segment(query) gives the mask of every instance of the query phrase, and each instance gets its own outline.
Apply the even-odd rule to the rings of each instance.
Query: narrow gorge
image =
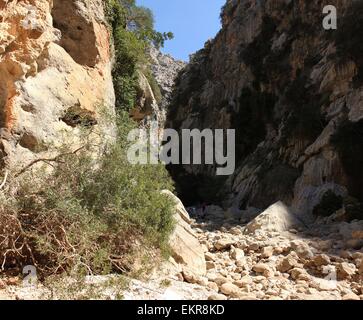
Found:
[[[362,4],[350,1],[329,1],[338,8],[340,27],[335,31],[324,30],[322,26],[322,9],[327,1],[264,1],[260,3],[253,1],[227,1],[222,13],[223,26],[216,38],[206,43],[205,47],[194,55],[190,63],[178,77],[172,102],[169,110],[168,125],[179,130],[191,128],[230,128],[236,130],[236,155],[237,169],[232,176],[225,179],[216,177],[214,166],[176,166],[171,170],[187,202],[198,200],[212,202],[217,200],[226,207],[232,206],[238,210],[246,210],[251,207],[263,210],[277,201],[283,201],[301,218],[311,222],[313,213],[318,211],[319,203],[324,208],[324,199],[329,202],[339,198],[342,206],[344,201],[353,202],[357,212],[361,212],[363,178],[360,172],[363,163],[361,143],[362,139],[362,62],[359,38],[354,36],[361,30]],[[333,214],[329,207],[319,211],[324,215]],[[363,218],[351,210],[350,219]],[[353,35],[349,40],[347,34]]]
[[[152,13],[132,0],[0,0],[0,299],[265,300],[363,300],[363,47],[361,39],[363,28],[363,2],[348,0],[263,0],[227,0],[221,11],[221,30],[185,63],[161,52],[164,42],[173,38],[173,34],[155,31]],[[162,137],[164,130],[235,129],[235,169],[232,175],[218,176],[216,164],[131,164],[128,157],[130,132],[136,129],[150,129],[154,120],[159,124],[156,135]],[[334,5],[339,15],[337,30],[325,30],[322,25],[325,5]],[[34,266],[36,286],[26,280],[32,275],[25,271]]]

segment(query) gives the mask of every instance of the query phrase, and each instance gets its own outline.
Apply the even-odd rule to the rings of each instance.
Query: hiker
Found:
[[[201,207],[202,217],[203,218],[205,218],[206,214],[206,212],[207,204],[204,202],[203,202]]]

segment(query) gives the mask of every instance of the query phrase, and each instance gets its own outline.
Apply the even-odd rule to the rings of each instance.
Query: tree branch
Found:
[[[5,186],[8,176],[8,170],[6,170],[5,173],[4,179],[0,186],[0,190]]]
[[[61,162],[61,158],[70,155],[74,155],[86,147],[84,146],[81,147],[71,152],[60,154],[53,158],[42,158],[36,159],[31,162],[26,166],[19,172],[16,175],[15,173],[15,177],[17,177],[21,175],[34,165],[40,162],[46,162],[44,163],[51,162]]]

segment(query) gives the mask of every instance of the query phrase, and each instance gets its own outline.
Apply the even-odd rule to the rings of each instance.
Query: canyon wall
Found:
[[[151,67],[151,71],[160,89],[161,97],[161,101],[159,101],[160,115],[156,118],[161,121],[161,126],[165,122],[167,110],[170,103],[174,86],[175,81],[180,71],[186,67],[187,63],[174,59],[170,54],[164,54],[159,50],[154,47],[150,47],[149,51]]]
[[[195,54],[186,69],[179,75],[168,116],[167,127],[178,129],[211,128],[236,129],[236,156],[237,166],[233,176],[217,178],[215,165],[193,165],[171,166],[170,171],[177,182],[182,198],[188,205],[202,200],[211,203],[221,202],[224,206],[244,210],[251,208],[264,209],[278,200],[293,208],[294,212],[310,222],[319,205],[329,211],[322,214],[331,214],[338,208],[329,208],[329,203],[352,204],[362,215],[363,187],[363,59],[363,49],[359,34],[363,32],[363,4],[359,1],[338,0],[324,1],[228,0],[221,15],[223,27],[214,39],[206,43],[204,48]],[[338,30],[324,30],[322,23],[324,18],[323,9],[324,5],[336,5],[338,12]]]
[[[104,1],[100,0],[0,0],[0,168],[6,166],[17,172],[28,163],[36,159],[56,154],[59,148],[68,145],[76,149],[84,132],[83,127],[90,128],[91,139],[98,140],[101,132],[103,137],[112,136],[112,125],[102,120],[105,114],[112,114],[114,106],[114,94],[111,74],[112,56],[109,31],[104,14]]]

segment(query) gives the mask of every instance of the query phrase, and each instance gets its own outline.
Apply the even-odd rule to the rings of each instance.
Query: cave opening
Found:
[[[363,148],[362,144],[363,138],[363,120],[359,120],[358,122],[352,122],[346,119],[338,128],[337,132],[332,136],[331,141],[336,148],[348,179],[348,190],[350,194],[362,203],[363,203],[363,173],[362,169],[363,165]]]
[[[73,59],[78,64],[90,67],[94,67],[98,63],[99,52],[96,43],[96,34],[91,19],[87,17],[87,13],[82,11],[82,9],[77,7],[75,0],[54,0],[52,11],[51,13],[53,18],[53,26],[57,29],[61,31],[61,38],[58,44],[66,50],[67,52]]]
[[[181,165],[168,165],[167,169],[172,178],[175,183],[176,193],[186,207],[198,206],[204,203],[210,205],[221,205],[224,195],[224,188],[223,188],[226,178],[225,176],[221,176],[202,174],[194,174],[190,173]]]

